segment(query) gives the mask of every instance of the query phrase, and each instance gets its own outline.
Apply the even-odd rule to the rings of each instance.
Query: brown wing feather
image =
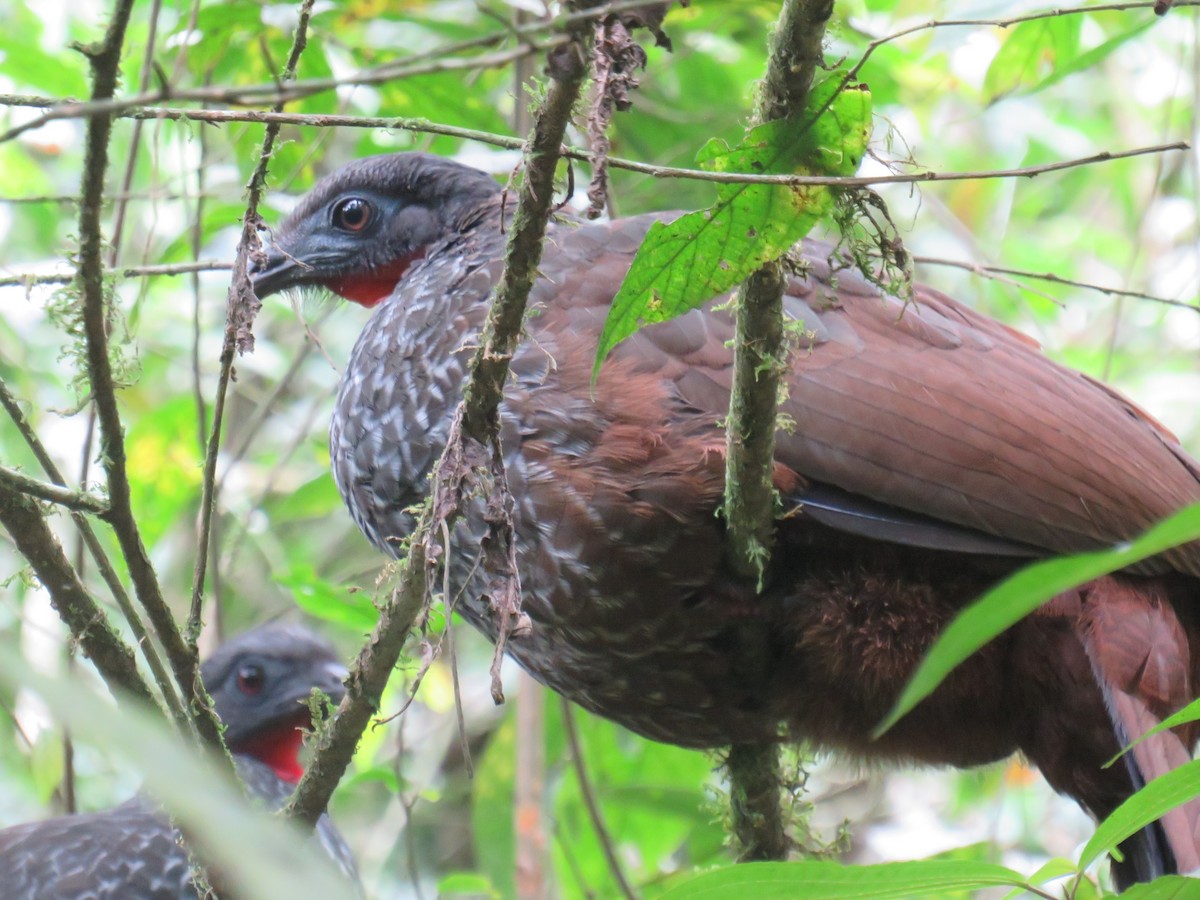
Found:
[[[1078,552],[1132,538],[1160,519],[1200,499],[1198,471],[1170,433],[1118,393],[1048,359],[1032,340],[923,285],[907,306],[846,271],[831,278],[825,245],[809,241],[804,248],[812,272],[791,282],[786,307],[812,334],[796,353],[783,411],[797,422],[794,434],[779,433],[777,458],[788,470],[898,508],[1055,552]],[[674,382],[676,406],[708,420],[714,429],[726,412],[731,373],[731,324],[727,314],[710,308],[644,329],[615,350],[614,359]],[[642,218],[560,232],[563,254],[547,247],[543,300],[553,320],[563,314],[576,334],[599,331],[611,293],[650,219]],[[1173,568],[1200,576],[1200,545],[1189,545],[1163,555]]]

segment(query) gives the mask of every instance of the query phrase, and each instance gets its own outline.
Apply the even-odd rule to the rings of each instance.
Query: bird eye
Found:
[[[333,224],[338,229],[354,233],[360,232],[365,229],[372,219],[373,208],[369,202],[361,198],[352,197],[340,201],[333,207]]]
[[[265,681],[265,673],[260,666],[253,664],[246,664],[239,669],[237,675],[237,686],[242,693],[248,696],[254,696],[261,692]]]

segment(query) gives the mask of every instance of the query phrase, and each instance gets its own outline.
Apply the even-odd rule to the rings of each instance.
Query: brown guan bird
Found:
[[[165,900],[197,897],[187,854],[162,808],[141,794],[114,809],[32,822],[0,830],[0,895],[7,900]],[[250,796],[270,810],[282,809],[303,772],[298,756],[303,736],[301,729],[312,725],[307,703],[312,687],[321,689],[337,703],[344,694],[345,669],[329,644],[303,627],[292,624],[273,624],[254,629],[225,642],[202,666],[202,679],[226,728],[225,737]],[[356,861],[327,814],[320,818],[312,841],[337,864],[347,878],[347,897],[360,896]]]
[[[501,439],[515,511],[524,608],[534,627],[508,644],[512,656],[539,680],[579,704],[653,739],[698,748],[799,736],[861,758],[972,766],[1022,751],[1056,787],[1102,818],[1144,782],[1188,759],[1195,729],[1160,735],[1108,768],[1117,750],[1193,697],[1200,607],[1200,546],[1190,544],[1060,596],[979,651],[885,736],[869,737],[938,633],[974,598],[1033,558],[1100,548],[1129,538],[1200,497],[1200,468],[1168,431],[1111,388],[1045,358],[1034,341],[923,285],[907,305],[850,271],[831,269],[829,246],[806,240],[784,304],[807,336],[792,357],[781,411],[795,421],[794,432],[779,432],[774,479],[782,501],[766,588],[760,592],[734,576],[722,556],[723,430],[732,380],[731,318],[713,304],[638,332],[614,349],[591,388],[591,366],[608,306],[656,214],[596,224],[552,222],[501,410]],[[404,153],[354,161],[320,181],[276,231],[268,258],[253,277],[257,294],[318,285],[374,310],[342,377],[329,437],[334,478],[357,524],[380,550],[396,555],[446,439],[502,262],[504,243],[500,187],[484,173],[432,155]],[[1194,803],[1127,840],[1121,883],[1198,866]],[[476,584],[460,601],[465,618],[494,638],[497,626]],[[472,575],[473,559],[450,553],[456,586]],[[481,533],[478,525],[460,527],[459,550]]]

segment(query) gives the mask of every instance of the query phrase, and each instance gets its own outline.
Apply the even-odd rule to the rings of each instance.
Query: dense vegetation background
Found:
[[[191,594],[204,452],[224,322],[228,271],[263,125],[167,120],[156,109],[268,109],[271,99],[236,104],[215,89],[272,84],[287,54],[298,10],[289,4],[166,1],[136,5],[122,60],[121,96],[149,95],[115,121],[105,218],[116,301],[113,323],[135,515],[167,596],[182,618]],[[728,860],[717,757],[649,743],[576,709],[577,742],[565,728],[560,703],[508,671],[509,697],[545,711],[542,739],[488,697],[490,646],[463,627],[455,630],[472,779],[458,734],[451,671],[443,657],[426,675],[415,703],[401,716],[369,732],[333,806],[376,897],[514,892],[514,779],[519,758],[544,785],[545,872],[556,896],[612,896],[618,889],[582,796],[573,758],[584,762],[622,868],[647,896],[671,886],[674,874]],[[1038,338],[1052,357],[1116,384],[1200,452],[1200,254],[1195,153],[1171,150],[1018,178],[985,178],[880,187],[910,251],[919,256],[919,277]],[[1193,140],[1200,54],[1194,9],[1185,5],[1158,20],[1146,2],[1051,10],[1048,3],[838,1],[827,56],[854,64],[880,37],[909,32],[876,47],[859,74],[875,98],[873,154],[861,171],[992,172]],[[327,471],[326,430],[333,389],[365,312],[318,298],[270,298],[259,317],[255,353],[238,358],[227,411],[208,581],[205,643],[298,607],[350,655],[372,623],[382,561],[349,521]],[[453,156],[505,177],[520,157],[486,137],[520,135],[514,120],[556,28],[540,25],[544,3],[490,0],[369,0],[317,4],[297,78],[330,84],[285,106],[293,114],[406,117],[412,128],[285,126],[272,161],[266,219],[276,221],[317,177],[350,158],[412,147]],[[70,292],[61,292],[75,248],[84,123],[70,114],[35,124],[48,100],[87,97],[87,61],[68,45],[98,39],[109,11],[106,3],[0,0],[0,133],[0,178],[0,372],[72,483],[95,483],[99,471]],[[952,848],[956,859],[1004,862],[1030,875],[1050,856],[1072,857],[1091,824],[1016,762],[972,774],[862,775],[847,761],[819,759],[808,783],[814,849],[831,843],[857,861],[923,857]],[[613,154],[655,164],[688,166],[708,138],[741,136],[778,2],[696,0],[665,20],[675,50],[652,49],[632,110],[615,118]],[[0,825],[59,810],[72,789],[82,809],[124,798],[138,784],[137,763],[88,741],[75,744],[68,791],[61,725],[29,691],[0,689]],[[35,670],[57,672],[67,665],[64,628],[8,543],[0,543],[0,649]],[[614,212],[698,208],[712,201],[710,185],[614,171]],[[0,420],[0,464],[38,471],[15,428]],[[410,663],[394,677],[382,712],[400,710],[418,664]],[[83,558],[68,518],[54,517],[69,557]],[[107,596],[92,564],[80,566],[97,597]],[[478,140],[437,133],[437,125],[479,131]],[[139,275],[143,266],[176,267],[178,275]],[[530,740],[545,748],[543,761],[517,747]],[[365,85],[350,76],[364,70],[381,76]]]

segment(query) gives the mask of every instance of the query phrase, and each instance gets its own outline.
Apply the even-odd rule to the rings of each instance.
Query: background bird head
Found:
[[[225,737],[232,753],[250,755],[269,765],[281,779],[296,783],[304,772],[299,757],[304,731],[313,725],[307,701],[314,686],[328,695],[333,703],[339,703],[345,692],[342,682],[347,672],[328,643],[300,625],[275,623],[259,627],[225,642],[202,666],[202,677],[226,730]]]

